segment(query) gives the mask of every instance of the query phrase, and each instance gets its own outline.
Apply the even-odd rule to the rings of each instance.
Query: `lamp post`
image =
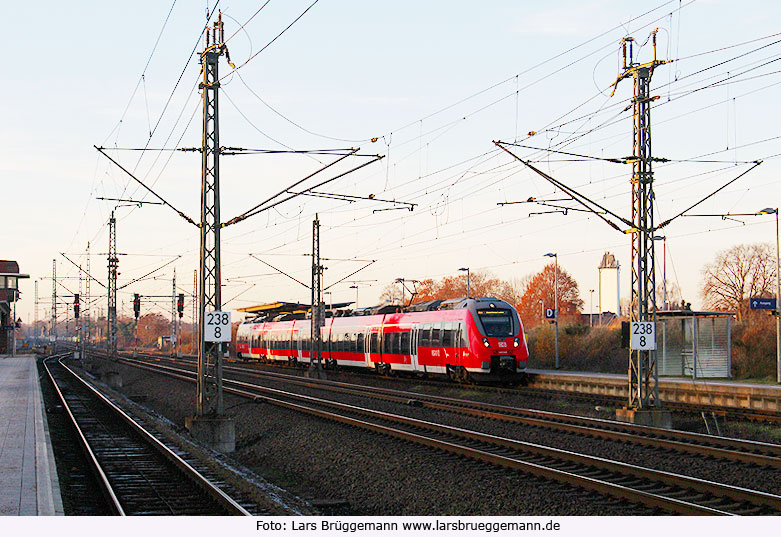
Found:
[[[351,289],[355,289],[356,294],[355,307],[357,310],[358,306],[358,285],[354,285],[350,286]]]
[[[758,214],[775,214],[776,222],[776,244],[777,248],[776,263],[776,303],[777,345],[777,383],[781,383],[781,305],[779,302],[781,298],[781,285],[779,282],[780,275],[779,274],[779,208],[766,208],[761,210]]]
[[[555,326],[555,369],[559,369],[559,338],[558,293],[558,264],[557,253],[549,253],[551,252],[545,254],[546,257],[553,257],[555,260],[554,285],[554,304]]]
[[[593,325],[593,297],[594,289],[590,289],[589,291],[590,295],[590,303],[589,322],[589,326],[592,327]]]
[[[470,298],[470,269],[467,267],[463,267],[458,269],[460,271],[465,271],[467,274],[467,298]]]

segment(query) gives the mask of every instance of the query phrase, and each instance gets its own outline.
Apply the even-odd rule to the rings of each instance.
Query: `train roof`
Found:
[[[506,303],[505,301],[494,297],[466,297],[444,300],[436,300],[417,303],[403,308],[398,305],[386,304],[349,310],[344,309],[353,302],[337,303],[330,305],[332,309],[326,312],[326,317],[350,317],[431,311],[436,311],[467,308],[470,306],[479,307],[485,303],[494,308],[497,302]],[[239,311],[256,315],[246,319],[244,323],[271,322],[304,319],[309,318],[310,305],[290,302],[277,302],[262,305],[239,309]]]

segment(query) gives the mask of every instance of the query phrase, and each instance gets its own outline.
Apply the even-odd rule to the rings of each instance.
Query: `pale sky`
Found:
[[[333,301],[354,300],[351,281],[360,281],[360,306],[375,303],[384,286],[395,278],[425,279],[456,275],[459,267],[488,271],[503,279],[519,278],[543,268],[545,252],[558,252],[560,265],[577,279],[587,309],[603,251],[615,252],[622,265],[621,297],[629,297],[630,241],[594,216],[581,213],[530,215],[547,209],[530,205],[497,206],[498,202],[562,197],[560,193],[491,144],[497,139],[598,157],[623,157],[631,154],[631,80],[622,81],[611,98],[610,87],[620,72],[619,41],[627,35],[636,38],[641,63],[651,59],[650,31],[659,27],[657,58],[678,60],[657,68],[652,79],[653,156],[667,159],[720,161],[656,163],[657,223],[676,214],[749,168],[745,161],[764,160],[762,165],[690,212],[697,214],[748,213],[780,205],[778,88],[781,83],[781,5],[768,1],[608,1],[369,2],[321,0],[267,49],[252,57],[313,3],[309,0],[272,0],[249,22],[264,1],[220,0],[231,59],[242,68],[221,82],[221,144],[228,147],[307,149],[361,147],[361,153],[385,154],[385,159],[323,187],[324,191],[416,203],[415,211],[373,211],[389,205],[301,197],[223,230],[223,299],[231,309],[274,300],[309,301],[309,291],[250,257],[251,253],[308,283],[313,215],[320,213],[322,256],[327,257],[326,286],[366,264],[342,259],[377,260],[373,265],[331,289]],[[87,243],[91,244],[93,276],[106,282],[107,218],[115,204],[96,197],[151,199],[92,146],[151,149],[199,146],[201,137],[198,52],[204,48],[198,37],[214,0],[16,3],[7,13],[8,63],[2,91],[3,258],[16,260],[31,279],[22,283],[18,313],[25,322],[33,319],[34,279],[49,278],[56,258],[58,276],[75,277],[78,271],[59,252],[82,264]],[[166,207],[117,208],[121,285],[174,259],[151,278],[120,291],[119,310],[130,314],[132,294],[168,295],[174,266],[180,286],[189,293],[198,261],[198,231]],[[746,217],[740,221],[683,217],[666,227],[668,280],[680,286],[685,299],[699,306],[702,269],[720,250],[741,243],[776,241],[772,217]],[[333,159],[325,156],[256,155],[222,157],[222,220],[230,219]],[[197,153],[110,151],[112,155],[176,207],[198,219],[201,163]],[[517,149],[545,171],[629,219],[631,166],[593,161],[568,161],[561,155]],[[51,279],[39,282],[40,319],[50,307]],[[165,313],[169,306],[163,301],[143,310]],[[78,280],[63,279],[63,283],[76,292]],[[364,161],[355,158],[337,171]],[[661,285],[661,247],[657,277]],[[221,76],[232,70],[222,62]],[[105,309],[105,297],[94,306]]]

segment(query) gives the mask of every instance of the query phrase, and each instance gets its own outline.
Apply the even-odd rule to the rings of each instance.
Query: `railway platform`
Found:
[[[0,516],[42,516],[64,515],[53,451],[49,434],[34,355],[0,355]]]
[[[781,386],[774,384],[764,384],[718,379],[701,378],[697,379],[664,377],[659,379],[659,389],[660,397],[663,401],[739,409],[746,411],[781,412]],[[627,398],[627,375],[610,374],[590,372],[543,370],[531,370],[527,370],[531,377],[530,386],[535,388],[611,396]]]

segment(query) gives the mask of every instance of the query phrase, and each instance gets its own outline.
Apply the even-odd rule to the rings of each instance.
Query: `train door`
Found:
[[[454,351],[456,362],[460,366],[463,362],[463,351],[462,346],[465,339],[465,335],[462,322],[459,322],[454,323],[455,330],[454,335],[455,335],[454,342]]]
[[[299,352],[302,359],[302,363],[311,363],[311,328],[308,328],[304,325],[299,332]]]
[[[414,325],[411,330],[410,350],[409,348],[411,365],[413,371],[425,371],[425,366],[419,366],[418,355],[418,346],[420,334],[420,325]]]
[[[366,365],[369,367],[374,367],[376,363],[382,362],[381,351],[380,328],[379,326],[374,326],[372,327],[368,327],[365,332],[364,342]]]

